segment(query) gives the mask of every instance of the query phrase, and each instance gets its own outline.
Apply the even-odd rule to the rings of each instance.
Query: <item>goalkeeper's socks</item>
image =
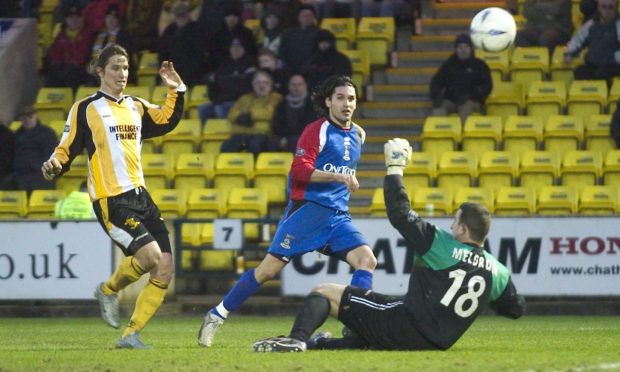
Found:
[[[164,301],[164,298],[168,287],[167,283],[151,278],[147,284],[143,289],[137,299],[135,309],[128,326],[123,333],[123,337],[125,337],[132,333],[137,332],[143,329]]]
[[[361,269],[354,270],[350,285],[365,289],[372,289],[373,273],[369,271]]]
[[[315,330],[319,328],[326,320],[329,314],[330,308],[330,301],[323,295],[316,292],[312,292],[305,298],[303,306],[297,315],[289,337],[306,342]]]
[[[111,295],[118,292],[128,285],[138,280],[141,276],[145,274],[146,272],[132,255],[124,258],[117,269],[110,278],[106,281],[102,287],[102,292],[106,295]]]
[[[236,310],[250,297],[257,292],[261,285],[261,284],[256,281],[254,274],[254,269],[245,272],[238,280],[234,286],[223,299],[222,303],[224,308],[231,312]]]

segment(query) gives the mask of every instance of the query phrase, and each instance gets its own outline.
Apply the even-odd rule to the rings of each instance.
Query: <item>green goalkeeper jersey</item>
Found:
[[[405,304],[413,317],[416,327],[424,337],[441,349],[447,349],[459,339],[480,313],[487,303],[499,314],[512,318],[518,318],[522,314],[524,306],[523,298],[517,294],[507,268],[481,247],[457,241],[450,233],[420,218],[416,212],[411,209],[407,193],[402,184],[402,176],[391,175],[385,178],[384,193],[388,216],[392,224],[414,249],[414,265],[405,299]]]

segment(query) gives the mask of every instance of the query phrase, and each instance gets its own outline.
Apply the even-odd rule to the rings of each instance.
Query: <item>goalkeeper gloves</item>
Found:
[[[394,138],[385,143],[384,148],[385,161],[388,175],[395,174],[403,175],[403,171],[411,159],[412,148],[406,139]]]

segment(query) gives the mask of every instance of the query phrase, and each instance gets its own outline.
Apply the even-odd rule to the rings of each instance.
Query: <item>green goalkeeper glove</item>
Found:
[[[388,175],[395,174],[403,175],[403,171],[411,159],[412,148],[406,139],[398,138],[394,138],[384,144],[384,149],[385,161]]]

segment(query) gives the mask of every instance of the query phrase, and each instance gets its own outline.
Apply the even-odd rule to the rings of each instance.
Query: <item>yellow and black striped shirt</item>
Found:
[[[125,95],[117,99],[101,91],[75,103],[70,110],[65,129],[59,144],[52,155],[63,165],[63,173],[69,170],[72,160],[86,148],[89,172],[88,188],[91,199],[96,200],[117,195],[135,188],[145,185],[140,158],[142,140],[162,135],[171,131],[176,127],[182,117],[185,87],[178,90],[169,89],[165,103],[162,107],[150,103],[140,98]]]

